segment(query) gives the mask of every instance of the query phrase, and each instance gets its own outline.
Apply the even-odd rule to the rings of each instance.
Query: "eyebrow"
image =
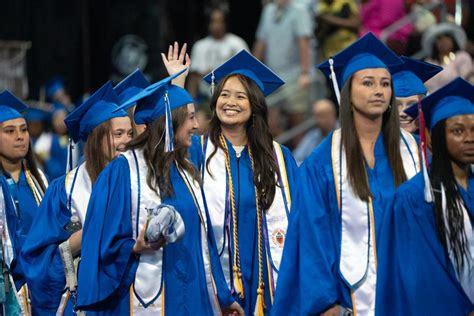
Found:
[[[2,126],[2,129],[10,128],[14,128],[18,127],[22,128],[23,127],[27,127],[27,125],[25,122],[24,124],[18,125],[10,125]]]
[[[375,76],[365,76],[363,77],[361,78],[363,79],[367,79],[365,78],[372,79],[376,79],[376,78]],[[377,77],[377,78],[390,80],[392,79],[389,77]]]
[[[227,89],[222,89],[223,90],[220,92],[224,92],[224,91],[228,92],[232,92],[239,93],[247,95],[248,94],[244,91],[237,90],[239,91]]]

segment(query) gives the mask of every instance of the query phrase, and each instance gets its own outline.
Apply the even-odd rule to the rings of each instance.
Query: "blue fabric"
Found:
[[[67,160],[68,150],[68,141],[67,136],[60,136],[54,133],[52,137],[52,142],[50,151],[49,158],[45,163],[45,173],[49,180],[53,180],[64,175],[66,171]]]
[[[378,314],[383,315],[467,315],[474,310],[474,306],[465,293],[456,277],[454,268],[449,258],[446,254],[438,238],[433,211],[433,204],[424,201],[424,183],[422,173],[418,175],[405,183],[398,189],[391,207],[387,209],[383,220],[381,232],[377,241],[379,262],[378,269],[376,307]],[[467,192],[459,186],[461,195],[466,205],[473,224],[474,215],[474,177],[470,175]]]
[[[23,171],[21,171],[18,183],[11,185],[8,184],[6,179],[4,176],[0,177],[1,184],[5,200],[5,210],[10,237],[13,246],[14,258],[10,267],[17,290],[25,283],[25,278],[20,259],[20,252],[24,244],[26,238],[31,228],[33,219],[38,212],[38,208],[32,192],[27,183],[25,175]],[[19,217],[18,214],[18,208],[19,210]]]
[[[202,79],[210,84],[217,84],[221,79],[230,74],[241,74],[254,81],[265,96],[267,96],[284,84],[284,81],[276,74],[265,65],[247,51],[246,50],[242,50],[230,58]]]
[[[403,64],[402,60],[370,32],[369,32],[351,45],[341,51],[332,58],[334,62],[334,69],[340,89],[342,88],[348,78],[357,71],[370,68],[381,68],[392,69]],[[329,60],[320,64],[318,67],[328,78],[331,76],[330,64]]]
[[[255,193],[253,181],[253,173],[247,147],[241,152],[241,156],[237,160],[236,153],[231,143],[226,140],[229,151],[230,159],[230,165],[235,195],[235,205],[237,210],[238,218],[237,223],[239,231],[238,232],[241,266],[245,298],[243,301],[235,295],[235,298],[243,308],[246,315],[252,315],[254,311],[257,297],[258,279],[258,243]],[[292,196],[297,170],[296,164],[289,150],[285,147],[281,146],[285,161],[288,179]],[[271,282],[268,278],[268,271],[265,259],[264,259],[263,270],[263,274],[265,285],[265,291],[264,296],[266,308],[265,314],[269,315],[272,309],[270,294],[270,286]],[[203,162],[202,147],[199,137],[193,139],[194,144],[191,148],[191,156],[195,156],[195,160],[201,168]],[[212,223],[216,226],[222,229],[220,223]],[[217,249],[222,249],[222,245],[217,245]],[[212,194],[209,191],[204,194]]]
[[[130,171],[127,160],[123,157],[119,157],[110,163],[99,176],[92,192],[83,233],[82,248],[82,259],[79,271],[78,306],[86,310],[95,310],[104,315],[129,315],[129,288],[133,281],[139,260],[132,253],[134,243],[131,220]],[[187,231],[182,241],[168,245],[164,249],[165,310],[167,315],[208,315],[212,314],[206,286],[202,256],[199,218],[191,194],[174,166],[170,171],[170,177],[176,196],[172,198],[164,199],[163,202],[174,206],[182,217]],[[220,290],[225,282],[221,271],[221,279],[216,278],[216,284],[219,295],[221,304],[230,304],[232,300],[229,290],[225,289],[227,295]],[[211,257],[217,253],[211,242]],[[211,262],[217,262],[215,258]]]
[[[7,90],[5,90],[0,93],[0,123],[10,120],[22,117],[21,112],[26,111],[28,107],[21,101],[11,93]]]
[[[392,68],[392,74],[394,93],[396,97],[407,97],[417,95],[423,95],[427,93],[427,90],[423,83],[440,72],[444,68],[423,61],[401,56],[403,63],[402,65]]]
[[[319,314],[336,303],[349,308],[353,307],[350,296],[350,290],[340,275],[339,269],[341,242],[341,216],[338,207],[331,158],[332,132],[313,152],[300,167],[293,202],[277,288],[275,302],[272,315],[298,315]],[[375,164],[373,169],[367,168],[369,186],[373,196],[373,204],[376,235],[380,230],[380,220],[395,192],[395,187],[388,159],[384,149],[383,138],[380,134],[374,147]]]
[[[439,122],[443,120],[457,115],[474,114],[474,86],[460,77],[457,78],[428,96],[421,101],[422,109],[425,117],[426,123],[430,130]]]
[[[118,100],[116,95],[110,82],[107,82],[83,103],[67,116],[64,121],[67,127],[69,133],[74,142],[78,142],[80,140],[86,141],[89,134],[95,127],[108,120],[118,117],[124,117],[128,115],[126,111],[118,109]]]
[[[140,70],[141,69],[137,69],[130,74],[124,79],[115,86],[114,89],[115,92],[119,101],[119,105],[123,104],[129,99],[140,92],[151,84],[148,81]]]
[[[69,238],[71,234],[64,229],[70,220],[71,214],[67,206],[67,195],[65,191],[65,175],[53,181],[47,189],[39,208],[37,216],[21,251],[21,262],[31,294],[33,313],[36,315],[50,315],[55,314],[59,306],[65,285],[65,276],[58,246],[63,242]]]

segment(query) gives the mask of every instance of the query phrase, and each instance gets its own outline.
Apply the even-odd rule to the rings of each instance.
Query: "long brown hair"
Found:
[[[86,169],[90,178],[92,183],[94,183],[100,173],[107,165],[113,157],[113,147],[110,136],[111,132],[111,123],[109,119],[94,128],[88,136],[84,149],[84,153],[86,164]],[[104,139],[106,139],[105,143],[107,155],[103,155],[104,145]]]
[[[364,201],[368,201],[372,194],[370,190],[365,164],[365,160],[354,120],[351,102],[351,97],[352,75],[344,86],[341,92],[341,99],[340,114],[342,143],[345,149],[347,163],[347,172],[350,184],[355,193]],[[398,109],[395,102],[395,97],[393,93],[392,94],[389,109],[383,114],[382,125],[382,130],[385,152],[387,154],[396,188],[408,179],[403,166],[400,150],[400,133],[401,133],[399,121]]]
[[[170,170],[174,161],[182,168],[192,176],[194,180],[200,182],[199,172],[188,159],[188,148],[180,145],[175,142],[175,150],[171,152],[165,152],[165,117],[163,116],[149,124],[144,132],[131,141],[126,146],[126,150],[135,149],[143,149],[146,162],[149,171],[147,177],[147,183],[149,187],[163,198],[174,196],[174,192],[170,178]],[[180,126],[184,123],[188,116],[187,106],[182,106],[172,111],[172,120],[174,133],[176,134]]]
[[[209,126],[209,137],[215,148],[206,163],[207,172],[212,175],[209,168],[209,162],[216,153],[219,146],[224,150],[220,143],[219,138],[222,131],[221,127],[221,123],[215,112],[217,100],[223,88],[226,81],[232,76],[237,77],[244,87],[248,96],[252,115],[246,125],[246,132],[248,140],[248,145],[253,154],[254,160],[253,180],[256,190],[260,197],[261,206],[265,211],[270,207],[274,199],[276,187],[278,183],[279,171],[274,155],[273,148],[273,139],[268,126],[268,109],[265,98],[263,94],[254,81],[241,74],[232,74],[223,78],[217,86],[212,98],[210,106],[213,113]]]

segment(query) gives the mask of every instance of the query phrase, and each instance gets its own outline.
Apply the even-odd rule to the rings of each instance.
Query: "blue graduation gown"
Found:
[[[68,151],[68,137],[55,134],[53,134],[51,141],[51,147],[50,151],[49,158],[45,163],[45,172],[50,180],[55,179],[65,174],[66,170],[67,159]]]
[[[134,242],[131,217],[130,169],[126,158],[119,157],[110,163],[99,176],[92,192],[82,237],[82,257],[79,269],[78,288],[78,307],[84,310],[96,310],[101,315],[130,315],[130,287],[134,279],[139,260],[132,252]],[[183,218],[186,230],[184,238],[179,242],[165,246],[164,253],[163,275],[165,286],[165,315],[211,315],[212,311],[207,290],[202,257],[200,224],[197,211],[192,196],[174,165],[170,171],[171,180],[176,196],[162,201],[175,207]],[[226,286],[222,272],[214,269],[213,275],[220,305],[224,307],[230,305],[233,300]],[[218,267],[218,260],[214,244],[210,243],[209,249],[212,267]]]
[[[244,310],[246,315],[253,315],[256,303],[259,277],[258,276],[258,241],[257,218],[255,192],[253,178],[253,172],[247,146],[241,153],[240,158],[237,158],[236,153],[231,143],[226,139],[230,157],[230,167],[232,175],[233,186],[235,194],[235,205],[237,212],[238,237],[241,265],[243,286],[245,297],[242,301],[235,293],[234,296]],[[294,185],[298,168],[290,151],[286,147],[282,146],[281,147],[284,158],[291,195],[293,196]],[[270,296],[270,284],[271,284],[264,253],[263,260],[263,274],[265,285],[265,291],[264,296],[266,309],[264,314],[269,315],[272,308],[272,300]],[[196,159],[201,168],[204,161],[201,140],[200,138],[193,138],[193,145],[190,149],[191,155],[197,155]],[[213,223],[213,229],[224,229],[221,223]],[[223,245],[217,245],[217,249],[222,249]],[[205,194],[213,194],[210,192],[204,192]],[[276,190],[281,189],[277,186]]]
[[[21,250],[32,225],[33,219],[38,212],[38,206],[31,190],[27,182],[24,171],[22,169],[17,183],[9,184],[10,180],[7,182],[5,176],[2,176],[2,187],[5,200],[6,214],[10,237],[12,241],[14,250],[14,259],[11,265],[11,270],[17,289],[20,289],[25,282],[24,273],[19,260]]]
[[[26,240],[21,252],[21,262],[29,288],[31,292],[32,306],[34,315],[50,315],[55,314],[60,304],[62,294],[66,285],[64,270],[58,246],[69,238],[71,234],[64,228],[69,222],[72,214],[67,206],[67,196],[65,188],[65,175],[53,181],[47,189],[40,205],[38,214],[35,218],[34,223]],[[64,315],[72,314],[72,302],[69,302]]]
[[[341,243],[341,217],[337,201],[331,157],[332,137],[332,132],[313,152],[300,167],[290,217],[287,238],[285,245],[272,315],[299,315],[318,314],[324,311],[336,303],[352,309],[350,289],[341,276],[339,270]],[[389,162],[384,149],[382,134],[377,139],[374,150],[375,162],[373,169],[367,168],[369,186],[373,196],[373,205],[376,235],[379,231],[381,216],[394,195],[395,187]]]
[[[456,276],[453,264],[445,252],[438,237],[433,210],[433,204],[424,201],[424,185],[423,176],[420,172],[416,177],[405,183],[397,190],[393,203],[393,207],[387,211],[382,224],[382,233],[379,238],[379,260],[376,307],[380,315],[442,315],[465,316],[474,310],[474,303],[468,298]],[[470,175],[467,191],[460,187],[461,195],[464,201],[472,223],[474,218],[474,176]]]

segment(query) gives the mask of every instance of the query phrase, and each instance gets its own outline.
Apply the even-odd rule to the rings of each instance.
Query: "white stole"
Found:
[[[68,207],[71,213],[71,220],[78,218],[81,224],[84,224],[89,201],[92,189],[92,183],[86,168],[86,163],[84,163],[72,170],[66,175],[65,184],[65,190],[67,197]]]
[[[202,172],[203,183],[203,187],[218,249],[220,255],[220,259],[226,281],[230,288],[233,271],[230,260],[229,245],[229,236],[224,232],[226,225],[225,211],[228,192],[227,175],[225,161],[225,155],[222,149],[218,148],[216,153],[209,162],[210,175],[206,167],[207,159],[214,150],[215,147],[210,140],[204,143],[204,138],[202,138],[204,160]],[[274,200],[270,208],[265,211],[265,219],[267,236],[266,247],[267,267],[272,270],[273,287],[276,287],[276,285],[288,223],[287,212],[291,207],[291,199],[284,157],[280,145],[274,141],[273,145],[277,163],[282,179],[282,188],[276,187]]]
[[[457,278],[465,292],[471,301],[471,303],[474,303],[474,234],[469,215],[464,204],[465,203],[459,203],[463,213],[464,231],[466,235],[467,245],[469,251],[466,255],[463,270],[459,273],[456,268],[456,262],[450,246],[448,232],[449,234],[449,227],[447,223],[446,212],[447,208],[446,201],[446,194],[445,189],[443,185],[441,185],[442,203],[443,214],[446,230],[446,238],[448,245],[449,256],[452,263],[455,268]]]
[[[333,131],[332,140],[332,158],[334,179],[339,209],[341,213],[341,237],[340,274],[347,284],[351,287],[353,308],[359,315],[373,315],[375,311],[376,262],[376,259],[374,216],[371,199],[368,203],[361,200],[352,189],[348,180],[346,157],[341,137],[341,129]],[[401,129],[400,152],[405,172],[409,180],[420,170],[420,164],[417,144],[413,136]]]
[[[166,287],[163,281],[163,248],[158,249],[160,250],[141,254],[138,268],[135,276],[135,280],[130,293],[131,298],[130,303],[133,310],[133,315],[160,315],[165,313],[164,294]],[[148,169],[145,162],[143,150],[130,150],[122,155],[127,159],[130,168],[131,202],[131,213],[133,232],[133,236],[135,239],[146,223],[148,214],[148,209],[152,209],[161,204],[161,197],[149,187],[147,183],[147,177]],[[221,311],[217,301],[216,293],[211,268],[207,239],[207,233],[204,221],[201,231],[201,241],[203,248],[203,256],[209,300],[213,309],[214,315],[220,315]],[[204,211],[203,200],[200,191],[199,185],[190,180],[199,207]],[[186,175],[188,179],[191,179],[189,175]]]

